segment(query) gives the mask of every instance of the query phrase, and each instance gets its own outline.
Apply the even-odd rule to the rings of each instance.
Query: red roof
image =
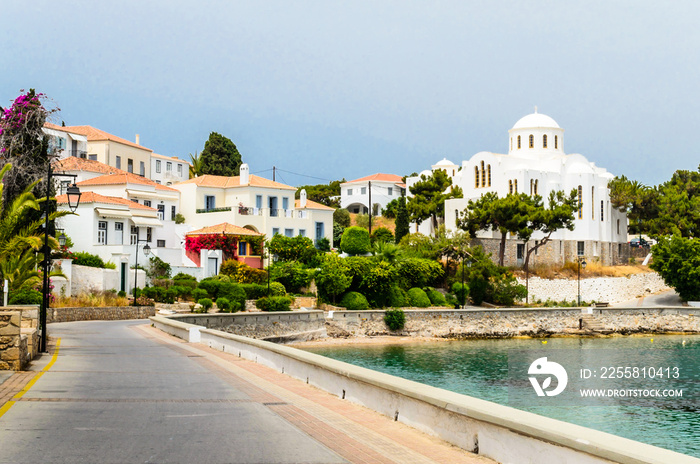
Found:
[[[310,200],[307,199],[306,206],[303,208],[301,208],[300,204],[300,200],[296,199],[298,200],[295,200],[295,207],[296,209],[311,209],[326,210],[335,211],[335,208],[329,207],[320,203]]]
[[[149,179],[127,172],[122,171],[118,173],[109,174],[90,179],[84,180],[76,184],[79,186],[110,185],[120,185],[129,183],[133,184],[148,185],[154,186],[156,190],[160,190],[176,192],[178,191],[170,187],[159,184]]]
[[[91,203],[99,203],[117,205],[122,205],[126,206],[130,209],[139,209],[152,211],[156,211],[154,208],[122,198],[102,195],[89,191],[83,192],[80,198],[80,204]],[[67,194],[56,196],[57,204],[68,204]]]
[[[372,175],[350,181],[346,182],[342,185],[348,184],[365,182],[372,181],[377,181],[390,182],[399,184],[403,183],[402,177],[397,175],[391,174],[378,173]]]
[[[261,234],[252,230],[228,223],[223,223],[217,225],[205,227],[200,229],[189,232],[185,235],[197,235],[214,234],[235,235],[239,235],[260,236]]]
[[[68,126],[57,128],[61,130],[86,136],[89,141],[110,141],[119,143],[144,150],[151,152],[152,150],[125,139],[119,137],[88,125],[81,126]],[[56,127],[48,127],[52,129]]]
[[[206,187],[232,188],[239,187],[246,187],[246,185],[240,185],[240,176],[233,176],[229,177],[225,176],[207,175],[202,175],[197,177],[180,182],[176,185],[189,184],[195,184],[199,186]],[[276,188],[279,189],[296,190],[296,188],[291,186],[274,181],[251,174],[249,177],[249,182],[247,186],[258,187]]]
[[[106,174],[127,174],[127,172],[95,160],[92,160],[71,156],[54,161],[53,165],[53,169],[57,171],[82,171]]]

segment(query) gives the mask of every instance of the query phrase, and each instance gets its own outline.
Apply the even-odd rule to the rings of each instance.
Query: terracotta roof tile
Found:
[[[335,208],[329,207],[320,203],[310,200],[307,199],[307,203],[305,208],[301,208],[300,205],[300,200],[296,199],[298,200],[295,200],[295,208],[298,209],[313,209],[324,210],[335,211]]]
[[[54,170],[69,171],[82,171],[106,174],[127,174],[127,172],[116,168],[95,160],[92,160],[71,156],[69,157],[57,160],[53,164]]]
[[[258,236],[263,235],[252,230],[248,229],[228,223],[224,223],[216,225],[205,227],[200,229],[189,232],[185,235],[193,235],[216,234],[239,235],[247,235]]]
[[[91,179],[84,180],[76,184],[79,186],[106,185],[118,185],[130,183],[132,184],[149,185],[154,186],[156,190],[175,192],[177,192],[177,190],[170,187],[159,184],[149,179],[127,172],[121,171],[120,173],[108,174]]]
[[[116,205],[122,205],[126,206],[130,209],[139,209],[143,210],[156,211],[154,208],[122,198],[102,195],[89,191],[81,193],[80,204],[91,203],[98,203]],[[68,204],[67,194],[56,196],[57,204]]]
[[[73,132],[77,134],[84,135],[88,138],[88,141],[105,141],[105,140],[119,143],[144,150],[152,152],[152,150],[125,139],[119,137],[101,130],[88,125],[81,126],[71,126],[61,127],[61,129],[69,132]]]
[[[371,181],[380,181],[398,183],[403,183],[402,177],[397,175],[391,174],[378,173],[372,175],[357,179],[346,182],[340,185],[343,185]]]
[[[233,188],[244,187],[240,185],[240,176],[234,176],[230,177],[210,175],[202,175],[179,183],[176,185],[187,184],[195,184],[199,186],[206,187]],[[280,183],[251,174],[249,177],[249,186],[273,188],[291,190],[296,190],[296,188],[291,186]]]

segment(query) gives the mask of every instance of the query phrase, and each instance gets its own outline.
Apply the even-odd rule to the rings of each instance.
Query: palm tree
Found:
[[[191,164],[189,170],[189,179],[196,177],[201,173],[201,169],[202,163],[197,151],[195,153],[193,156],[191,153],[189,154],[190,158],[190,162]]]

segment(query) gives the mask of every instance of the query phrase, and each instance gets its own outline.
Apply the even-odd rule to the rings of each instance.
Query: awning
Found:
[[[138,209],[133,209],[132,211],[132,215],[136,217],[155,218],[159,217],[158,216],[158,212],[156,210]]]
[[[132,213],[128,210],[122,210],[106,208],[95,208],[95,210],[100,217],[109,218],[128,218],[132,217]]]
[[[159,192],[138,190],[134,189],[125,189],[129,197],[145,199],[156,200],[167,200],[174,201],[178,200],[178,194],[175,190],[170,194],[161,193]]]
[[[133,216],[131,219],[133,223],[137,226],[156,227],[162,227],[163,223],[159,219],[155,218],[150,218]]]

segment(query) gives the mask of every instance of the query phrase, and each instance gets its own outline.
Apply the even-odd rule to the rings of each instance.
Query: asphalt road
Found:
[[[636,299],[618,303],[611,305],[617,307],[647,307],[670,306],[682,306],[682,302],[677,293],[673,290],[670,290]]]
[[[185,352],[158,341],[137,328],[145,321],[93,322],[50,324],[50,335],[61,339],[57,361],[0,419],[0,463],[338,463],[347,461],[276,414],[263,403],[253,401],[243,392]]]

